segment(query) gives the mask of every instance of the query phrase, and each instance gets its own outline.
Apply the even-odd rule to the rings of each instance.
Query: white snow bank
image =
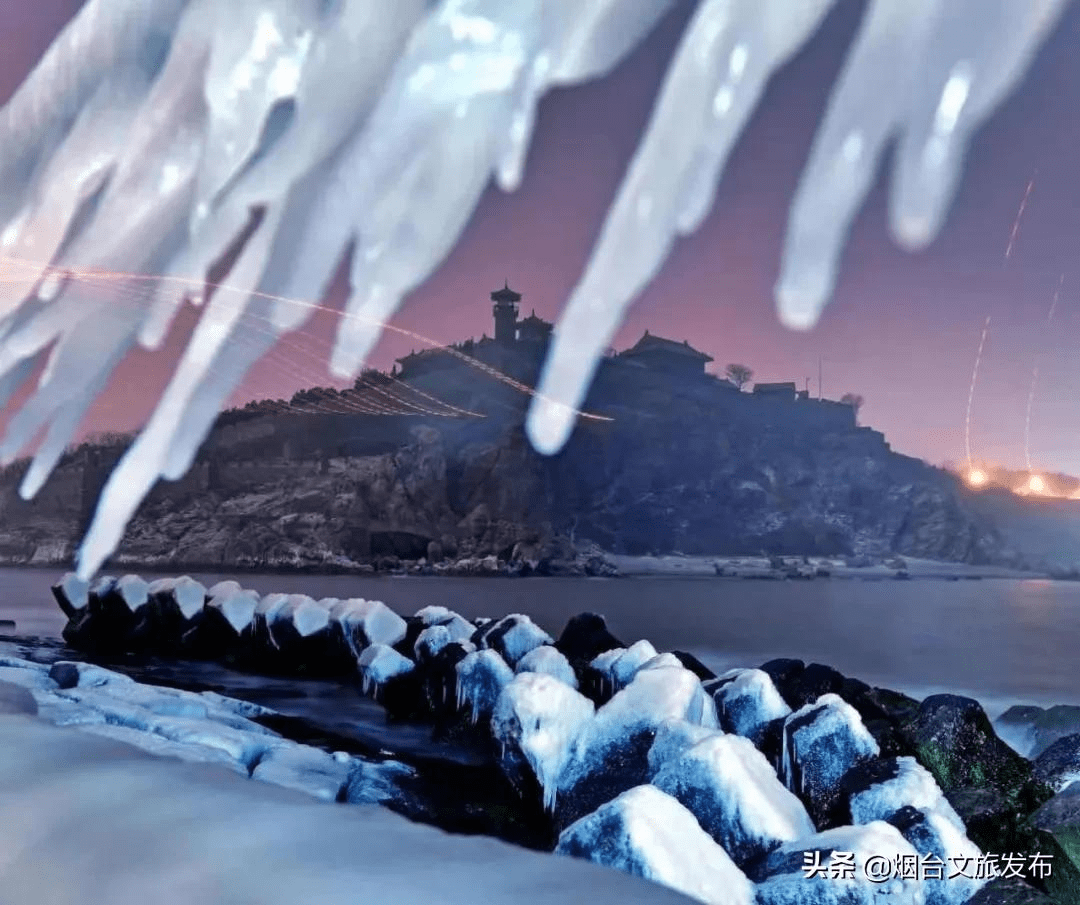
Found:
[[[301,791],[327,802],[336,801],[353,768],[352,758],[338,758],[319,749],[302,745],[286,745],[270,749],[258,761],[250,775],[254,779]]]
[[[77,726],[78,731],[86,732],[125,743],[154,756],[174,758],[185,762],[219,764],[245,777],[249,776],[247,767],[221,748],[194,742],[175,742],[153,733],[123,725],[104,723],[100,724],[86,724]]]
[[[815,828],[801,801],[780,782],[764,755],[747,739],[739,736],[718,734],[700,742],[668,762],[652,781],[654,785],[678,800],[692,812],[704,830],[740,865],[784,844],[814,833]]]
[[[592,702],[554,676],[538,672],[521,672],[502,689],[494,706],[491,722],[492,736],[499,745],[505,760],[508,753],[520,752],[542,788],[544,807],[549,811],[554,808],[559,781],[569,759],[573,745],[594,716],[594,706]]]
[[[673,798],[652,786],[644,785],[631,789],[570,826],[560,836],[556,852],[590,860],[672,888],[709,905],[755,905],[755,888],[722,849],[700,827],[692,814]]]
[[[72,905],[187,905],[191,903],[256,902],[260,905],[343,905],[391,901],[396,905],[520,905],[561,905],[587,897],[591,905],[686,905],[683,896],[614,871],[534,852],[491,839],[453,835],[409,821],[383,808],[332,807],[301,794],[219,771],[152,758],[127,745],[72,730],[57,729],[32,718],[0,717],[0,825],[5,826],[0,866],[5,904],[22,905],[54,902]]]

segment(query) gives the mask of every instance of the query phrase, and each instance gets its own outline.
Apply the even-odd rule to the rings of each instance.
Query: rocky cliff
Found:
[[[672,383],[651,375],[602,372],[585,407],[611,420],[583,420],[564,452],[548,459],[533,452],[523,433],[524,396],[503,384],[485,388],[478,376],[456,381],[436,374],[429,388],[485,417],[365,416],[338,414],[236,414],[223,417],[191,472],[179,482],[159,485],[137,514],[118,553],[118,561],[175,568],[200,566],[310,568],[392,567],[401,561],[475,560],[480,570],[513,560],[539,569],[571,559],[584,545],[619,553],[905,555],[973,563],[1018,564],[988,517],[976,513],[953,476],[891,451],[880,433],[856,426],[848,407],[802,400],[785,405],[720,388],[710,377]],[[23,504],[15,492],[24,465],[0,473],[0,556],[7,562],[62,562],[69,559],[119,449],[83,449],[67,457],[37,501]]]

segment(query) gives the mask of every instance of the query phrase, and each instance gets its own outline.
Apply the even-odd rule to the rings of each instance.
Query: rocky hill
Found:
[[[405,383],[387,378],[380,392],[437,398],[444,404],[438,414],[356,414],[360,391],[325,391],[307,406],[252,407],[223,415],[191,472],[178,482],[159,485],[137,514],[117,557],[124,563],[173,568],[391,568],[405,560],[432,564],[466,558],[482,569],[515,561],[527,570],[559,567],[585,547],[620,553],[904,555],[972,563],[1021,564],[987,514],[972,507],[966,491],[946,472],[891,451],[882,434],[856,426],[851,407],[818,400],[776,400],[735,391],[707,374],[675,378],[609,361],[601,371],[584,408],[602,418],[583,420],[564,452],[548,459],[533,452],[524,435],[523,419],[528,397],[510,382],[467,367],[418,376]],[[83,447],[67,456],[37,500],[24,504],[15,493],[24,465],[17,464],[0,474],[0,559],[7,562],[68,562],[109,470],[123,449]],[[528,383],[535,378],[535,361],[516,375]],[[448,417],[448,405],[473,414]]]

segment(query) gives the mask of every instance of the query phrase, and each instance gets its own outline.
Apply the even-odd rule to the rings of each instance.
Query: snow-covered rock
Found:
[[[880,820],[888,821],[892,816],[905,807],[935,811],[961,831],[966,831],[963,822],[949,803],[932,775],[912,757],[874,759],[854,767],[843,779],[842,790],[847,800],[852,824],[864,824]]]
[[[705,684],[706,690],[712,694],[716,707],[719,722],[724,731],[746,737],[758,744],[767,725],[773,720],[788,716],[791,711],[768,674],[760,669],[736,669],[724,674],[717,679]]]
[[[331,614],[330,608],[321,604],[308,595],[294,594],[281,606],[275,605],[272,618],[268,622],[272,642],[283,665],[292,669],[303,669],[306,673],[323,674],[334,671],[339,664],[333,657],[333,643],[330,630]]]
[[[331,610],[331,618],[340,628],[342,636],[357,658],[368,646],[381,645],[391,647],[405,638],[407,629],[405,620],[381,601],[352,598],[341,602]]]
[[[613,668],[616,661],[626,652],[626,648],[619,647],[610,649],[602,652],[589,661],[582,671],[581,684],[582,691],[599,703],[606,703],[617,690],[613,674]]]
[[[49,666],[49,674],[59,688],[67,689],[74,688],[89,688],[110,685],[121,685],[130,686],[136,684],[130,676],[93,664],[74,661],[58,661]]]
[[[917,865],[919,854],[894,827],[882,821],[865,825],[838,827],[788,843],[773,851],[752,873],[757,885],[758,905],[882,905],[924,905],[923,883],[918,879],[906,879],[895,875],[895,867],[901,857]],[[868,877],[868,867],[870,876],[885,880],[879,883]]]
[[[724,852],[701,828],[693,816],[679,802],[652,786],[640,785],[627,791],[565,829],[559,837],[556,852],[612,867],[672,888],[709,905],[755,905],[755,887]]]
[[[213,595],[204,608],[204,617],[193,630],[197,637],[197,647],[201,649],[204,655],[214,658],[237,652],[241,638],[251,638],[255,610],[260,598],[256,591],[239,589]],[[213,587],[235,583],[220,582]]]
[[[422,664],[433,659],[444,648],[455,640],[452,636],[449,628],[443,625],[435,624],[423,630],[418,637],[413,647],[416,661]]]
[[[684,669],[659,669],[639,672],[632,682],[603,705],[578,739],[560,785],[556,820],[562,827],[594,810],[600,805],[648,779],[648,755],[658,729],[667,719],[680,719],[712,729],[717,728],[714,705],[693,673]]]
[[[571,665],[567,659],[561,652],[551,645],[542,645],[534,649],[522,657],[518,662],[515,668],[516,674],[527,673],[540,673],[552,676],[568,686],[576,690],[578,686],[578,680]]]
[[[923,876],[926,905],[964,905],[991,877],[976,878],[976,866],[982,856],[981,850],[968,839],[962,826],[958,826],[940,810],[906,806],[891,816],[888,822],[899,830],[905,839],[922,855],[932,855],[946,866],[940,876]],[[959,869],[966,864],[966,870]]]
[[[719,730],[709,728],[678,718],[664,720],[658,727],[647,757],[648,771],[647,775],[651,780],[671,760],[680,756],[686,751],[705,739],[717,734]]]
[[[788,787],[802,798],[817,826],[821,827],[835,820],[841,795],[840,782],[845,773],[854,766],[879,754],[878,744],[865,727],[857,711],[835,694],[826,694],[789,715],[783,724],[783,750],[780,775]]]
[[[509,666],[514,667],[521,658],[537,647],[552,643],[553,639],[527,616],[522,614],[511,614],[478,630],[472,638],[480,650],[490,648],[498,653]]]
[[[340,758],[319,749],[303,745],[284,745],[268,750],[256,764],[251,774],[254,779],[305,792],[325,801],[337,801],[353,769],[353,760],[348,757]]]
[[[506,776],[520,788],[528,770],[542,789],[544,807],[550,811],[554,806],[560,778],[570,756],[573,745],[594,716],[594,704],[568,685],[551,675],[538,672],[521,672],[502,689],[495,704],[491,721],[492,735],[500,750],[500,764]]]
[[[639,640],[626,649],[622,654],[611,663],[610,674],[615,692],[623,688],[631,682],[638,671],[648,662],[659,655],[653,645],[648,640]]]
[[[499,654],[494,649],[485,649],[469,653],[456,664],[456,703],[458,710],[467,709],[470,721],[474,725],[490,719],[501,690],[515,678],[513,672]]]
[[[89,603],[89,583],[78,577],[75,573],[68,572],[58,582],[51,586],[51,591],[57,603],[66,616],[70,619],[74,618],[85,610]]]
[[[358,658],[357,664],[364,692],[378,698],[382,695],[383,691],[395,681],[411,675],[415,669],[415,663],[392,648],[384,644],[374,644],[365,648]]]
[[[700,742],[669,761],[652,780],[653,784],[681,802],[697,819],[702,828],[740,865],[759,857],[783,844],[814,833],[815,828],[800,800],[780,782],[770,764],[748,739],[733,735],[717,734]]]
[[[188,576],[172,579],[161,579],[152,583],[148,588],[151,610],[155,630],[154,647],[164,652],[177,652],[182,649],[185,637],[195,638],[198,633],[193,631],[203,617],[204,606],[208,598],[205,586]]]

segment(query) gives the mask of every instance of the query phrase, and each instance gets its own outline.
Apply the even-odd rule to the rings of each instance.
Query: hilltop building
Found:
[[[704,374],[706,365],[714,360],[712,357],[691,347],[687,341],[679,342],[653,335],[646,330],[640,340],[632,347],[617,356],[621,361],[660,371],[677,376],[698,376]]]

